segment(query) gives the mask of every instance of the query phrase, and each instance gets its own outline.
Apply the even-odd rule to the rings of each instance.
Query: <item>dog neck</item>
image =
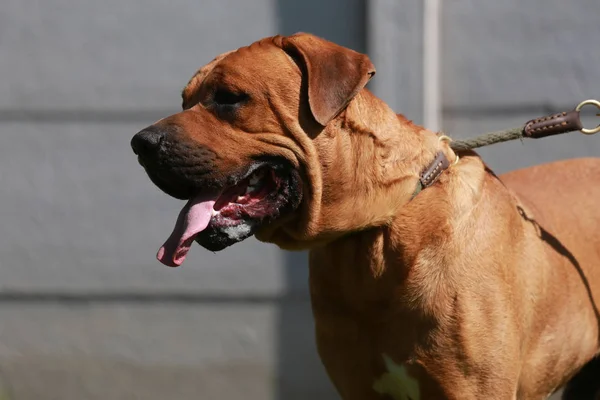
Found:
[[[312,198],[305,203],[308,207],[299,219],[307,224],[299,230],[295,226],[296,234],[301,233],[298,238],[309,248],[326,243],[351,233],[388,225],[405,205],[411,201],[419,184],[421,173],[431,164],[440,150],[449,159],[454,159],[455,155],[445,142],[440,142],[438,135],[415,124],[400,115],[395,114],[386,104],[367,90],[363,90],[338,117],[313,139],[313,145],[319,158],[308,164],[313,168],[310,186]]]
[[[461,219],[467,219],[479,194],[482,181],[480,160],[474,155],[469,156],[443,173],[435,184],[412,198],[421,173],[435,158],[440,150],[450,160],[455,160],[456,156],[446,143],[440,141],[438,135],[421,127],[394,113],[382,103],[373,108],[372,101],[381,101],[364,91],[338,119],[344,134],[335,133],[336,146],[365,150],[349,154],[347,158],[334,160],[333,170],[355,170],[350,179],[337,178],[334,182],[336,186],[346,184],[350,189],[333,200],[342,202],[340,206],[349,208],[341,220],[333,220],[346,232],[323,245],[311,249],[311,281],[315,290],[320,287],[328,289],[328,301],[335,297],[357,312],[377,304],[383,304],[394,299],[398,288],[410,274],[431,273],[430,265],[445,265],[445,257],[453,257],[452,242],[456,232],[452,227],[461,226]],[[444,304],[438,300],[420,298],[425,293],[435,296],[436,290],[425,290],[421,287],[407,288],[403,293],[403,302],[419,304],[425,307],[430,303],[432,312],[435,304]],[[345,204],[340,196],[354,197],[354,201]],[[423,278],[422,283],[435,282],[429,278]],[[375,158],[364,160],[363,153]],[[474,187],[460,188],[470,182]],[[378,315],[370,309],[368,315]]]

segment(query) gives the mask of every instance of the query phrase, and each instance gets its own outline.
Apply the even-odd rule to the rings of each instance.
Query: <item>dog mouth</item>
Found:
[[[157,258],[161,263],[173,267],[182,265],[194,241],[210,251],[219,251],[252,235],[260,227],[272,222],[297,208],[302,198],[299,173],[284,160],[253,163],[238,179],[229,179],[234,183],[219,190],[213,190],[208,193],[198,190],[196,194],[191,196],[180,212],[171,234],[157,253]]]

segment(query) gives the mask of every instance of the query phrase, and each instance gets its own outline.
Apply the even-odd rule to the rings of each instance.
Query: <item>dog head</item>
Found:
[[[374,75],[375,70],[367,56],[311,35],[300,33],[289,37],[277,36],[264,39],[237,50],[222,54],[200,69],[191,79],[183,91],[183,111],[160,120],[136,134],[131,142],[134,151],[152,181],[167,194],[187,202],[180,214],[171,236],[159,251],[158,258],[167,265],[176,266],[182,263],[193,241],[212,251],[221,250],[254,234],[260,240],[272,242],[286,248],[300,248],[322,233],[319,227],[326,207],[336,207],[331,201],[324,205],[323,198],[336,198],[334,185],[336,177],[327,175],[327,165],[338,155],[328,128]]]

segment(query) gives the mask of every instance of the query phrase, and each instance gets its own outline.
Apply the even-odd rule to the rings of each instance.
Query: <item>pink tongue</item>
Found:
[[[197,234],[206,229],[210,221],[215,201],[215,197],[198,196],[189,200],[183,208],[180,213],[173,231],[170,236],[157,253],[157,259],[162,263],[168,266],[175,267],[179,266],[183,263],[190,248]]]

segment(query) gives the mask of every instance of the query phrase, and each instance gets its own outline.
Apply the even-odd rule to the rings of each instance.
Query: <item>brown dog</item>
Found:
[[[535,167],[496,177],[475,153],[455,154],[439,136],[406,120],[363,87],[376,72],[368,57],[306,33],[288,37],[274,36],[220,56],[198,71],[183,91],[183,111],[163,119],[135,135],[131,144],[153,182],[170,196],[188,200],[158,257],[165,265],[180,266],[193,241],[214,252],[251,236],[287,249],[310,249],[310,286],[318,349],[328,374],[343,399],[543,399],[562,385],[599,352],[599,310],[594,300],[600,296],[600,196],[600,160],[592,159],[571,160]]]

